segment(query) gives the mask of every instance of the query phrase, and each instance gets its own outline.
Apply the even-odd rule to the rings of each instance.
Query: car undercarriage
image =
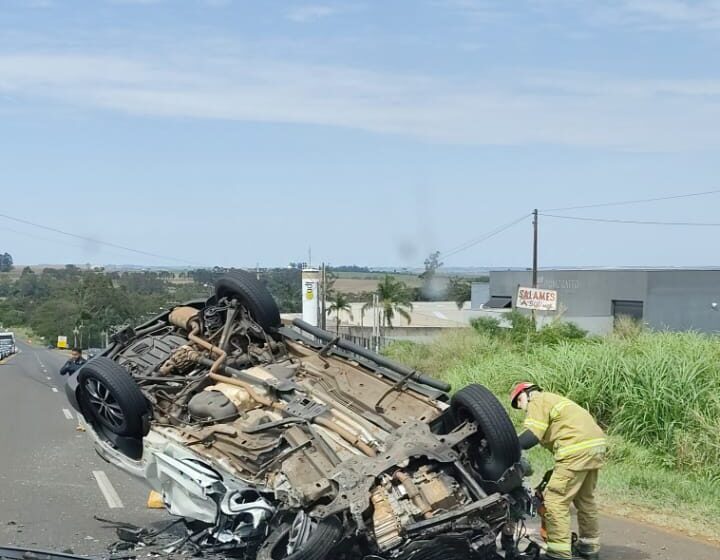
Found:
[[[272,297],[251,274],[236,273],[219,279],[213,297],[175,307],[141,326],[117,332],[110,346],[72,377],[66,388],[70,402],[82,414],[99,455],[159,491],[169,512],[196,524],[199,545],[245,558],[308,560],[331,558],[418,559],[495,558],[500,534],[508,556],[516,553],[512,534],[531,507],[514,426],[496,398],[483,386],[471,384],[450,397],[448,385],[300,321],[283,325]]]

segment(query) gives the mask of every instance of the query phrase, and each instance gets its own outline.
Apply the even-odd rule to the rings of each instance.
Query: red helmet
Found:
[[[521,393],[530,390],[541,390],[539,386],[531,382],[520,382],[515,385],[511,391],[510,396],[510,400],[512,408],[517,408],[517,399]]]

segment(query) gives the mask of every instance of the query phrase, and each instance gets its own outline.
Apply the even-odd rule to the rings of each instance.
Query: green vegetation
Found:
[[[448,299],[454,301],[457,305],[461,310],[464,304],[471,299],[471,290],[472,280],[470,279],[459,277],[450,277],[447,289],[447,295]]]
[[[9,253],[5,252],[6,253],[0,253],[0,272],[8,272],[12,270],[13,266],[13,258]]]
[[[54,343],[59,335],[67,336],[70,343],[74,343],[77,329],[77,343],[85,348],[103,345],[103,333],[111,333],[124,325],[141,323],[171,306],[193,299],[206,297],[212,293],[212,285],[216,278],[225,273],[227,269],[198,270],[176,273],[166,271],[114,272],[108,273],[81,269],[73,265],[68,265],[63,268],[48,268],[36,273],[29,267],[25,267],[20,275],[0,274],[0,324],[6,327],[23,327],[44,338],[47,343]],[[300,270],[276,269],[261,272],[260,277],[274,296],[282,312],[298,312],[301,308]]]
[[[396,313],[400,315],[410,323],[411,318],[409,312],[412,308],[411,297],[411,293],[406,284],[390,275],[385,275],[383,279],[378,284],[376,293],[379,298],[379,305],[381,309],[383,326],[392,328],[392,322]],[[372,300],[363,305],[362,312],[364,313],[372,307]]]
[[[110,332],[124,324],[141,322],[173,303],[208,294],[208,290],[200,284],[172,285],[156,272],[129,272],[108,274],[80,269],[72,264],[60,269],[47,268],[38,274],[27,266],[17,280],[13,281],[8,277],[0,277],[0,322],[7,326],[27,328],[50,343],[55,342],[58,335],[66,335],[71,345],[75,340],[74,332],[77,328],[77,342],[84,347],[101,346],[103,339],[102,332]]]
[[[335,314],[336,318],[336,334],[339,335],[339,331],[341,319],[340,315],[342,312],[346,312],[352,321],[353,317],[352,315],[350,301],[346,295],[340,292],[330,292],[328,301],[329,305],[326,310],[327,315]]]
[[[471,320],[471,325],[476,331],[512,342],[525,344],[538,343],[552,345],[565,341],[584,339],[588,333],[573,323],[558,320],[547,324],[538,329],[532,318],[516,310],[508,313],[503,317],[509,323],[511,328],[503,329],[499,320],[493,317],[479,317]]]
[[[405,342],[392,344],[386,351],[388,355],[415,368],[448,379],[456,389],[474,381],[487,385],[504,401],[512,385],[523,378],[535,381],[547,390],[566,395],[589,409],[611,436],[610,459],[601,479],[602,499],[616,507],[630,504],[670,515],[674,524],[681,518],[695,521],[694,530],[713,536],[720,536],[720,470],[720,345],[716,338],[695,333],[646,332],[634,323],[622,323],[615,334],[605,337],[586,337],[584,332],[567,324],[552,324],[536,332],[528,327],[529,319],[510,316],[519,329],[516,334],[487,319],[475,320],[473,328],[450,333],[428,346]],[[541,470],[551,462],[548,452],[534,450],[531,456]],[[522,414],[511,410],[514,420],[519,421]]]

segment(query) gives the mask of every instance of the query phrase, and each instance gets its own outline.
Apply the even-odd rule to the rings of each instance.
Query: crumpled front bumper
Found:
[[[119,449],[89,422],[85,422],[87,431],[99,456],[127,473],[144,481],[149,487],[162,495],[165,506],[169,513],[176,516],[203,522],[214,527],[211,534],[217,541],[225,543],[235,541],[239,542],[263,531],[266,524],[275,513],[275,507],[253,488],[227,473],[221,472],[190,451],[182,444],[174,441],[152,428],[142,441],[142,454],[137,460],[129,457]]]

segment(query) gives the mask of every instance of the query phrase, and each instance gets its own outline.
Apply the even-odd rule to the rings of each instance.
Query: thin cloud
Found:
[[[623,80],[583,74],[514,72],[467,84],[425,76],[363,70],[349,67],[296,64],[271,60],[242,60],[222,58],[184,59],[176,65],[117,57],[44,54],[0,55],[0,93],[11,97],[14,102],[25,99],[49,99],[75,106],[157,117],[215,119],[255,122],[307,124],[355,129],[383,134],[398,134],[430,142],[478,145],[513,145],[546,144],[642,151],[677,151],[720,148],[720,80]]]
[[[720,27],[720,2],[716,0],[616,0],[607,3],[595,2],[584,5],[570,4],[565,0],[565,5],[574,9],[591,24],[597,26],[620,26],[649,31],[669,31],[685,28],[713,30]],[[552,9],[552,2],[540,0],[548,11]]]
[[[628,16],[652,18],[659,21],[677,24],[688,24],[705,26],[709,24],[716,25],[720,20],[720,2],[709,0],[703,0],[690,2],[683,0],[624,0],[619,7]]]
[[[462,12],[467,17],[486,23],[518,18],[518,8],[522,14],[534,14],[557,24],[559,13],[564,17],[572,15],[582,23],[595,27],[618,26],[650,31],[669,31],[681,28],[705,29],[712,30],[720,27],[720,0],[625,0],[591,1],[579,2],[575,0],[523,0],[521,9],[517,5],[509,6],[507,2],[496,2],[485,0],[436,0],[446,7]]]
[[[147,5],[160,4],[165,2],[165,0],[109,0],[109,3],[114,4],[118,4],[123,5],[121,4],[134,5]]]
[[[316,4],[310,4],[297,7],[290,10],[286,13],[287,19],[299,23],[307,23],[334,15],[341,11],[338,7],[328,5]]]
[[[25,0],[23,4],[24,7],[33,8],[45,8],[52,7],[56,4],[51,0]]]

